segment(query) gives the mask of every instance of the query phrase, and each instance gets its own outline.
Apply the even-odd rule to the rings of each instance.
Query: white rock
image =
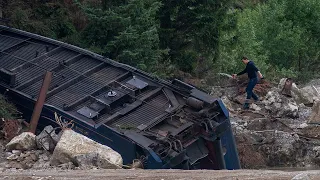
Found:
[[[233,126],[237,126],[239,124],[236,122],[231,121],[230,124]]]
[[[313,151],[320,151],[320,146],[315,146],[314,148],[313,146]]]
[[[9,156],[5,159],[10,160],[14,160],[18,159],[19,156],[15,155],[17,154],[13,154]]]
[[[294,102],[289,102],[288,105],[289,109],[294,112],[297,112],[299,108],[298,107],[296,103]]]
[[[291,98],[288,98],[284,96],[279,94],[279,90],[274,88],[272,90],[268,92],[263,102],[267,110],[271,111],[271,113],[279,117],[285,117],[283,116],[291,117],[295,118],[299,116],[299,110],[298,106],[295,101]]]
[[[318,93],[316,89],[312,86],[307,86],[301,89],[300,90],[300,94],[301,102],[305,104],[313,104],[314,98],[315,100],[318,96]]]
[[[30,155],[30,151],[28,151],[24,153],[21,153],[20,157],[24,158],[29,156]]]
[[[252,105],[250,106],[253,110],[257,111],[261,111],[261,109],[258,105],[254,104],[250,104]]]
[[[236,132],[242,132],[244,129],[242,127],[238,126],[237,128],[236,126]]]
[[[246,122],[242,125],[245,127],[249,126],[248,125],[248,123]]]
[[[300,128],[302,129],[308,127],[308,124],[307,123],[303,123],[299,125],[299,129]]]
[[[291,180],[310,180],[310,179],[307,174],[303,173],[299,174],[292,178]]]
[[[284,87],[285,83],[285,82],[287,78],[284,78],[280,79],[280,81],[278,85],[278,87],[280,90]]]
[[[6,149],[9,150],[28,150],[35,149],[36,147],[35,137],[36,137],[33,133],[29,132],[24,132],[18,136],[14,137],[6,146]]]
[[[280,107],[281,109],[281,103],[274,103],[274,106],[279,109]]]
[[[110,168],[112,169],[117,168],[121,168],[123,162],[122,158],[120,154],[109,147],[98,143],[82,135],[71,130],[64,130],[60,140],[56,146],[50,161],[50,164],[55,166],[61,164],[71,162],[75,162],[75,158],[76,156],[89,154],[93,152],[99,154],[99,160],[102,161],[104,166],[100,168]]]
[[[22,153],[21,150],[12,150],[12,154],[16,154],[18,156]]]
[[[269,106],[265,106],[266,111],[267,110],[271,110],[271,107]]]
[[[12,155],[12,152],[5,152],[5,157],[8,157]]]

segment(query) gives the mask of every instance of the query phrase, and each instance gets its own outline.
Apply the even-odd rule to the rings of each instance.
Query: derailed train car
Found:
[[[146,169],[163,169],[167,168],[190,169],[239,169],[240,165],[234,137],[231,128],[228,112],[221,100],[213,98],[198,88],[178,80],[174,80],[170,82],[157,78],[149,74],[127,65],[119,63],[83,49],[34,34],[0,25],[0,91],[12,100],[23,113],[26,119],[30,119],[46,71],[51,71],[53,76],[39,122],[38,127],[49,125],[57,126],[54,115],[55,111],[66,122],[74,121],[73,130],[112,148],[121,154],[125,164],[131,163],[135,159],[140,159]]]

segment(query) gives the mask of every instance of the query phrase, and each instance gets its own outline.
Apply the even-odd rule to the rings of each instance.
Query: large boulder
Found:
[[[108,168],[110,163],[104,159],[105,158],[101,156],[101,154],[94,152],[93,152],[86,154],[82,154],[75,156],[75,163],[79,168],[84,169],[90,169],[95,167],[104,168],[104,169]]]
[[[300,104],[301,103],[302,103],[306,105],[311,105],[313,104],[315,100],[319,99],[320,97],[318,90],[312,85],[309,85],[299,89],[295,83],[293,81],[291,89],[291,94],[295,101]],[[282,90],[284,86],[287,79],[288,78],[282,78],[279,83],[278,86],[279,89]]]
[[[297,157],[303,157],[303,155],[299,151],[302,147],[300,141],[299,136],[293,133],[285,132],[283,131],[271,130],[269,131],[261,131],[261,135],[265,138],[265,143],[263,143],[259,146],[259,150],[264,153],[264,157],[267,157],[267,164],[272,167],[279,166],[289,166],[293,164],[297,163]]]
[[[300,89],[300,102],[305,104],[306,105],[311,105],[313,104],[315,100],[319,99],[319,94],[317,90],[314,86],[310,85],[312,86],[307,86]]]
[[[279,83],[278,86],[279,89],[282,90],[286,82],[287,78],[282,78]],[[296,93],[300,91],[296,84],[293,82],[291,87],[291,91],[294,93]]]
[[[267,94],[263,102],[265,106],[265,107],[273,116],[280,117],[286,117],[297,118],[299,115],[298,110],[300,109],[299,108],[296,102],[292,98],[288,98],[280,94],[278,89],[275,88],[270,91]]]
[[[309,119],[309,123],[320,123],[320,100],[319,100],[315,101],[315,102],[312,108],[312,112],[310,117]]]
[[[36,137],[33,133],[29,132],[25,132],[21,134],[20,135],[15,137],[6,145],[6,149],[10,151],[13,150],[29,150],[36,149],[36,144],[35,137]]]
[[[109,147],[98,143],[82,135],[71,130],[64,130],[60,139],[56,146],[50,161],[50,164],[54,166],[65,163],[72,162],[79,165],[79,162],[84,162],[88,163],[88,161],[93,160],[99,160],[100,168],[113,169],[117,168],[121,168],[123,162],[122,158],[120,154]],[[93,164],[97,165],[98,164],[92,162],[89,164]],[[94,152],[95,154],[94,156],[90,155]]]

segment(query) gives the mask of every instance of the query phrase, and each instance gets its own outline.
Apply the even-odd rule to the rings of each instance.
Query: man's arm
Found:
[[[241,75],[245,73],[247,73],[247,68],[244,69],[244,70],[236,74],[233,74],[232,77],[234,78],[239,75]]]
[[[236,74],[237,76],[247,73],[247,68],[244,69],[244,70]]]
[[[253,65],[253,69],[257,72],[260,79],[264,78],[263,77],[263,76],[257,67],[253,64],[251,65]]]

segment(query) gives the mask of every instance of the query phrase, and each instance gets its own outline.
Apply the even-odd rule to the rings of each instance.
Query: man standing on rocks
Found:
[[[244,70],[237,74],[233,74],[232,77],[235,78],[237,77],[235,76],[241,75],[246,73],[248,74],[249,82],[247,88],[246,87],[247,96],[246,100],[244,104],[244,109],[248,109],[249,107],[249,101],[251,98],[251,97],[256,101],[260,100],[259,99],[256,94],[253,93],[253,90],[258,81],[257,74],[259,75],[259,78],[263,79],[263,77],[259,70],[255,65],[254,62],[250,61],[247,57],[243,57],[242,60],[243,63],[246,64],[246,68]]]

